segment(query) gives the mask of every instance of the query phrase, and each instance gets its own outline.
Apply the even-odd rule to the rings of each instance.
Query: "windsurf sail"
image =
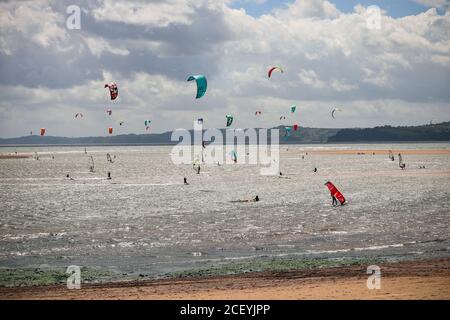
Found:
[[[406,165],[403,161],[402,158],[401,154],[400,153],[398,154],[399,160],[399,166],[401,169],[405,169]]]
[[[393,154],[391,150],[389,150],[389,159],[390,157],[391,161],[394,161],[395,160]]]
[[[341,192],[334,186],[334,184],[328,181],[325,184],[328,188],[332,197],[336,198],[341,204],[342,205],[346,202],[345,198]]]
[[[196,158],[193,162],[193,169],[196,173],[200,173],[200,163],[198,158]]]
[[[89,158],[89,170],[90,172],[94,172],[94,160],[92,154]]]
[[[110,154],[108,152],[106,156],[107,157],[107,161],[111,163],[113,163],[114,162]]]
[[[231,159],[234,160],[232,161],[236,163],[237,161],[237,154],[233,149],[231,152]]]

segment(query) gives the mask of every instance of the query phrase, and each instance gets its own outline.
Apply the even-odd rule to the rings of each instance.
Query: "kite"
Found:
[[[197,85],[197,90],[196,99],[198,99],[202,97],[205,93],[207,88],[207,80],[205,76],[203,75],[192,75],[186,80],[189,81],[195,80]]]
[[[342,111],[342,110],[338,108],[334,108],[332,112],[332,116],[335,120],[334,113],[337,111]]]
[[[118,94],[118,88],[116,84],[116,83],[113,82],[109,84],[105,84],[104,88],[109,88],[111,100],[115,100],[117,98]]]
[[[273,66],[269,68],[268,73],[268,78],[270,78],[272,74],[273,71],[277,69],[282,73],[284,72],[282,68],[279,66]]]
[[[226,125],[228,127],[232,124],[233,120],[233,116],[231,115],[226,115],[227,122]]]
[[[291,133],[292,127],[288,126],[286,126],[285,129],[285,133],[284,137],[289,137]]]
[[[344,196],[342,194],[334,185],[334,184],[328,181],[325,184],[328,188],[332,197],[337,199],[342,204],[340,205],[344,205],[345,201],[346,201]]]

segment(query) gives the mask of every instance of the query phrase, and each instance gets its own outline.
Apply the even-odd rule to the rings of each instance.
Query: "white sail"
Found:
[[[111,163],[113,163],[114,162],[110,154],[108,152],[106,156],[107,157],[107,161]]]
[[[88,158],[90,159],[89,162],[89,170],[90,172],[94,172],[94,160],[92,155]]]
[[[406,165],[403,161],[402,158],[401,154],[400,153],[398,154],[399,160],[399,167],[402,169],[404,169]]]

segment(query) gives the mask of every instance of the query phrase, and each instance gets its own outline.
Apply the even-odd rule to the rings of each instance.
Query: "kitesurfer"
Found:
[[[334,185],[334,184],[329,181],[325,183],[330,192],[330,196],[332,197],[332,205],[334,206],[338,206],[338,202],[342,205],[344,205],[346,201],[344,196],[342,194]]]
[[[188,184],[187,179],[188,178],[184,177],[184,183],[185,185],[189,185],[189,182]]]
[[[251,199],[238,200],[232,201],[230,202],[258,202],[260,200],[258,195],[256,195],[255,198]]]
[[[317,172],[317,168],[315,167],[313,171],[315,174]]]
[[[333,196],[331,196],[332,198],[332,204],[333,206],[337,206],[338,204],[338,203],[337,199]]]
[[[107,179],[109,180],[113,179],[111,177],[111,173],[109,170],[107,174]]]

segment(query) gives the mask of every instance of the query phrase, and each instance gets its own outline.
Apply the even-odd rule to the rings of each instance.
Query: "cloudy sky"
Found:
[[[285,114],[287,123],[313,127],[364,127],[380,125],[411,125],[450,120],[450,13],[448,0],[401,0],[393,1],[337,0],[333,1],[309,0],[286,1],[268,0],[170,0],[135,1],[116,0],[82,1],[71,0],[55,1],[0,1],[0,138],[22,136],[45,126],[48,135],[69,136],[106,135],[108,126],[113,126],[116,133],[145,133],[144,120],[152,119],[151,132],[162,132],[180,128],[192,128],[194,119],[204,117],[206,127],[225,127],[225,114],[234,114],[236,127],[269,127],[279,125],[279,117]],[[208,80],[208,90],[203,98],[195,99],[195,83],[185,81],[192,74],[204,74]],[[77,5],[81,10],[81,29],[68,29],[66,22],[70,15],[66,11],[69,5]],[[104,84],[115,80],[119,87],[119,98],[111,102]],[[267,79],[267,68],[273,65],[283,66],[284,73],[274,73],[271,79]],[[329,114],[335,106],[343,110],[334,120]],[[297,105],[297,113],[291,116],[288,111],[293,104]],[[382,10],[379,19],[372,5],[376,5]],[[84,119],[73,118],[78,111],[84,114]],[[262,117],[254,117],[255,110],[262,110]],[[105,113],[110,107],[114,111],[111,117]]]

